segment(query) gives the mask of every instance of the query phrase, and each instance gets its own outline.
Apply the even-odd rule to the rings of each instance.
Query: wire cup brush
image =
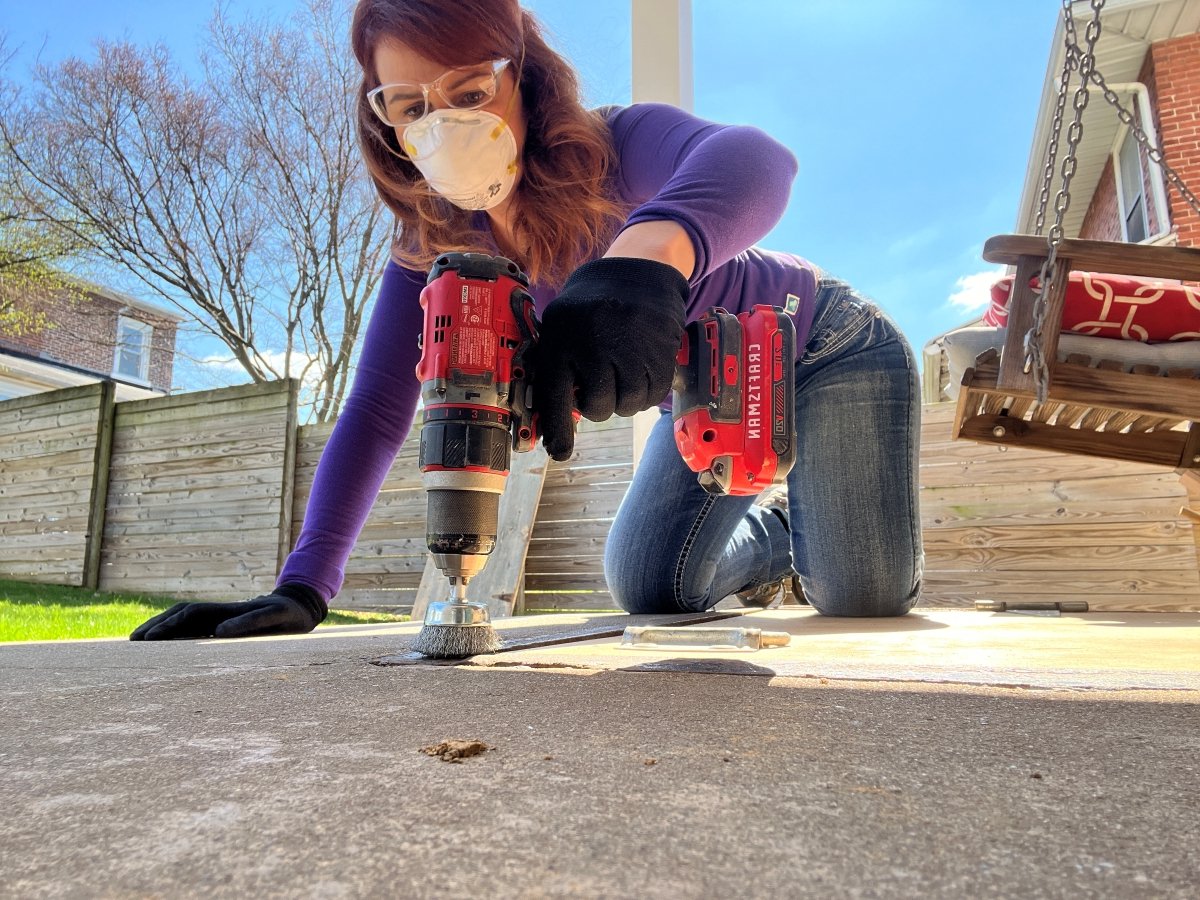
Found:
[[[436,601],[429,604],[421,630],[412,644],[411,649],[424,656],[436,659],[458,659],[497,651],[500,647],[500,640],[491,623],[487,605],[479,602],[469,602],[462,598],[455,598],[448,601]]]

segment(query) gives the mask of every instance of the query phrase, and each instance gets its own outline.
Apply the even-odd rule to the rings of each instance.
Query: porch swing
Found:
[[[1095,82],[1152,160],[1157,163],[1180,194],[1200,215],[1200,202],[1175,173],[1094,67],[1103,0],[1091,0],[1092,14],[1081,50],[1075,31],[1070,0],[1063,0],[1067,51],[1058,90],[1034,235],[1003,235],[986,240],[983,253],[985,261],[1015,266],[1002,353],[990,348],[963,374],[953,430],[953,437],[1009,446],[1020,446],[1168,466],[1184,471],[1200,467],[1200,350],[1195,369],[1135,365],[1074,354],[1061,361],[1057,359],[1067,285],[1072,271],[1200,281],[1200,249],[1064,239],[1062,222],[1070,203],[1070,181],[1074,174],[1089,81]],[[1080,76],[1056,200],[1054,222],[1046,238],[1041,238],[1071,72],[1077,66]]]

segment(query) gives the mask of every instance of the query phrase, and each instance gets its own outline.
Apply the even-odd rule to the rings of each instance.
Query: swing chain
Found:
[[[1041,267],[1031,326],[1024,338],[1025,372],[1033,371],[1038,404],[1045,402],[1049,384],[1049,365],[1044,353],[1044,332],[1048,298],[1053,293],[1057,252],[1063,238],[1063,220],[1071,202],[1070,184],[1077,167],[1077,149],[1082,136],[1082,117],[1089,100],[1088,85],[1094,71],[1095,49],[1101,30],[1101,12],[1106,0],[1091,0],[1093,16],[1085,32],[1086,51],[1079,55],[1077,37],[1071,8],[1073,0],[1063,0],[1067,55],[1077,54],[1080,73],[1080,82],[1073,99],[1073,118],[1067,132],[1067,152],[1061,164],[1061,185],[1054,202],[1055,218],[1048,236],[1048,254]],[[1069,72],[1069,62],[1063,72]]]
[[[1048,204],[1054,169],[1057,157],[1067,94],[1072,70],[1077,64],[1076,55],[1069,52],[1065,54],[1050,132],[1050,136],[1043,175],[1035,224],[1035,234],[1041,235],[1044,229],[1045,215]],[[1068,9],[1069,32],[1074,35],[1074,27]]]

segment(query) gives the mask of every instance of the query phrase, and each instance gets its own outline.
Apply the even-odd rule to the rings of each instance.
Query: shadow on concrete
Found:
[[[622,672],[675,672],[699,674],[743,675],[765,677],[772,677],[777,674],[774,669],[740,660],[717,657],[710,659],[701,659],[681,657],[671,659],[657,660],[617,669]]]

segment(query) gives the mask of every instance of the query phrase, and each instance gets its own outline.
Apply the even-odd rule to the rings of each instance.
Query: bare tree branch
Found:
[[[19,200],[34,227],[45,227],[84,247],[91,257],[125,271],[149,292],[183,309],[201,330],[218,338],[253,380],[300,375],[312,413],[318,421],[336,414],[343,400],[364,311],[381,273],[390,227],[363,169],[354,137],[352,112],[357,71],[346,40],[349,9],[339,0],[316,0],[284,25],[255,21],[233,22],[220,6],[212,18],[203,84],[185,79],[165,48],[99,42],[94,60],[72,59],[38,71],[31,96],[0,109],[0,148],[19,176]]]
[[[83,300],[83,295],[62,268],[74,260],[80,249],[79,244],[61,229],[45,229],[24,198],[23,174],[9,153],[0,153],[0,336],[17,336],[41,331],[50,324],[42,309],[42,300],[53,292],[73,300]],[[6,117],[19,101],[19,93],[14,84],[0,74],[0,118]],[[0,33],[0,73],[7,73],[15,58],[15,52],[8,49],[6,36]],[[25,137],[19,133],[13,133],[14,141],[21,142]]]

